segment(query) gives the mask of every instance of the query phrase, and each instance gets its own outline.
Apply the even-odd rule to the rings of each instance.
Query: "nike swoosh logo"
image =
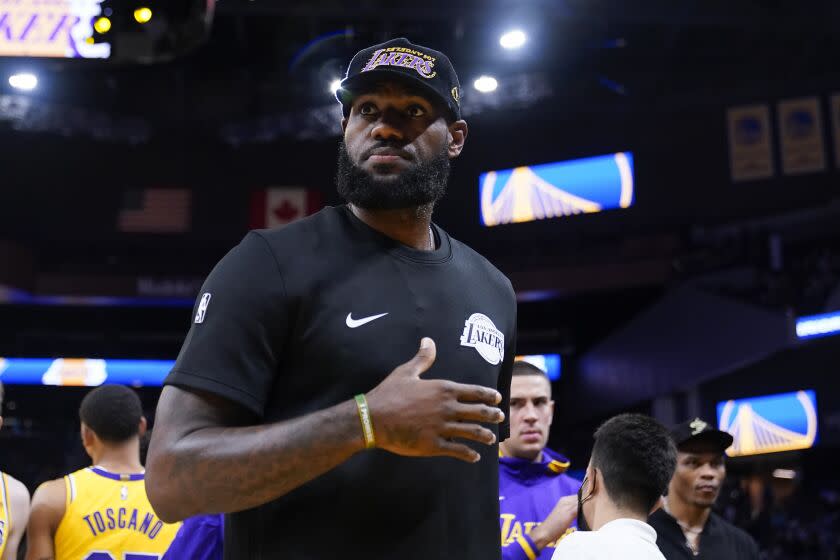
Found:
[[[348,313],[346,319],[346,323],[347,327],[351,328],[356,328],[366,324],[382,317],[388,315],[388,313],[384,313],[363,318],[359,319],[352,319],[352,313]]]
[[[501,501],[505,499],[505,496],[499,496],[499,500]]]

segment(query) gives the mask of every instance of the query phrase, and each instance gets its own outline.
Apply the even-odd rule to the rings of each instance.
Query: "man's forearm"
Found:
[[[199,428],[173,441],[154,441],[150,450],[146,479],[147,491],[151,502],[161,519],[170,523],[200,513],[227,513],[255,507],[285,494],[341,464],[365,446],[355,403],[348,401],[330,408],[294,419],[268,425],[230,428],[210,427]]]

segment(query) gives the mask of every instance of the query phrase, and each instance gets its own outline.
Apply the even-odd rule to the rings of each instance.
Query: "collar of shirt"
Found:
[[[656,544],[657,534],[653,527],[642,521],[634,519],[624,518],[620,518],[604,524],[597,532],[605,534],[613,532],[619,532],[627,536],[636,536],[653,544]]]
[[[551,475],[555,475],[563,473],[568,469],[570,462],[566,457],[544,447],[541,460],[536,462],[525,459],[513,457],[503,456],[500,449],[500,466],[511,476],[525,481],[532,480],[542,480],[546,474]]]

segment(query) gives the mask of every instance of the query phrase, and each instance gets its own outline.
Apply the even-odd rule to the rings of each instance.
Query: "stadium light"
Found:
[[[141,24],[144,24],[151,20],[153,14],[151,9],[147,7],[141,7],[134,10],[134,17],[137,22]]]
[[[339,88],[340,88],[341,80],[339,79],[333,79],[330,83],[330,90],[333,95],[335,95]]]
[[[499,42],[502,47],[506,49],[516,49],[520,48],[525,44],[527,37],[523,30],[515,29],[506,32],[501,36]]]
[[[474,85],[475,89],[483,93],[488,93],[496,90],[498,86],[497,80],[491,76],[483,75],[475,80]]]
[[[38,80],[37,76],[31,73],[19,73],[10,76],[8,80],[9,83],[13,88],[25,91],[30,91],[35,89],[38,84]]]

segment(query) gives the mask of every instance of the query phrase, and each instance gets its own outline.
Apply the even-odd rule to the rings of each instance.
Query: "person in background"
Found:
[[[19,544],[26,528],[30,509],[30,497],[27,488],[19,481],[4,472],[0,472],[0,560],[16,560]],[[0,382],[0,413],[2,409],[4,391],[3,384]],[[0,416],[0,426],[2,426],[2,416]]]
[[[654,419],[641,414],[622,414],[612,418],[601,425],[595,433],[595,443],[583,483],[578,494],[578,530],[561,540],[555,550],[552,560],[663,560],[663,556],[656,545],[656,532],[646,521],[651,512],[658,506],[672,476],[676,463],[676,448],[667,429]]]
[[[513,366],[510,394],[510,437],[500,444],[499,496],[502,554],[504,560],[550,559],[558,540],[574,529],[574,522],[577,512],[577,492],[581,482],[564,473],[571,465],[567,459],[546,447],[553,418],[554,405],[550,380],[541,369],[525,361],[516,361]]]
[[[118,385],[106,385],[94,389],[85,396],[79,409],[82,443],[92,462],[92,466],[44,483],[37,489],[33,498],[27,538],[27,560],[107,560],[129,558],[157,558],[165,552],[180,525],[164,523],[156,516],[147,498],[144,485],[144,470],[140,460],[140,438],[147,429],[139,397],[132,389]]]
[[[657,544],[667,560],[693,559],[737,560],[757,560],[759,555],[758,547],[749,535],[713,512],[712,507],[717,499],[726,474],[724,451],[733,444],[733,436],[717,429],[698,417],[678,425],[671,430],[678,449],[676,470],[670,484],[663,508],[652,515],[649,522],[657,531]]]

